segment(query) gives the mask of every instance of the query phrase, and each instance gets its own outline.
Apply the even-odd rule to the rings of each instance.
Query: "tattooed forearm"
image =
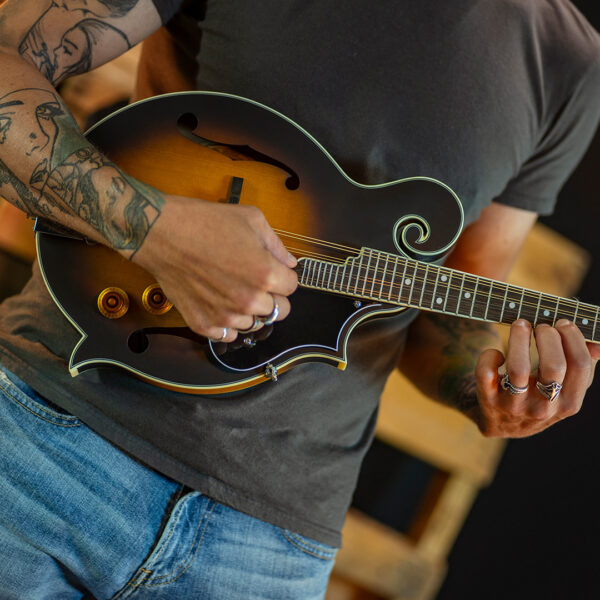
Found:
[[[477,396],[474,375],[474,370],[481,351],[487,347],[498,347],[500,343],[498,334],[493,325],[480,322],[428,313],[424,317],[437,329],[439,336],[443,341],[439,350],[441,357],[441,366],[437,387],[438,395],[441,401],[466,413],[477,405]]]
[[[56,84],[69,75],[86,72],[92,67],[96,47],[100,44],[109,46],[115,54],[123,53],[132,46],[126,34],[113,24],[109,24],[103,19],[124,17],[138,4],[139,0],[59,0],[50,2],[46,10],[33,25],[19,45],[19,53],[27,60],[35,65],[48,81]]]
[[[15,90],[0,99],[0,195],[32,215],[41,216],[60,221],[60,214],[67,214],[80,219],[95,230],[115,249],[132,250],[131,257],[139,249],[150,229],[160,214],[164,201],[159,193],[123,173],[82,138],[73,120],[63,107],[56,94],[40,89]]]

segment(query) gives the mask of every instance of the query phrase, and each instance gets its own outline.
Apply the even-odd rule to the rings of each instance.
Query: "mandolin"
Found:
[[[295,122],[265,105],[233,95],[210,92],[187,92],[161,96],[133,104],[104,119],[87,133],[87,138],[127,173],[164,192],[218,202],[248,204],[258,207],[291,253],[298,258],[299,289],[290,297],[292,309],[287,319],[253,333],[240,334],[235,343],[214,342],[191,331],[150,274],[107,247],[68,235],[40,222],[37,227],[36,240],[40,269],[53,300],[82,337],[71,353],[69,368],[73,377],[90,368],[109,366],[121,367],[152,384],[187,393],[213,395],[230,394],[267,381],[273,381],[296,364],[319,360],[344,369],[347,363],[347,341],[354,328],[370,319],[394,316],[411,307],[470,319],[509,324],[521,317],[536,325],[566,318],[576,323],[588,341],[600,342],[599,307],[446,268],[441,264],[463,229],[463,210],[457,195],[446,185],[428,177],[413,177],[378,185],[363,185],[351,179],[319,142]]]

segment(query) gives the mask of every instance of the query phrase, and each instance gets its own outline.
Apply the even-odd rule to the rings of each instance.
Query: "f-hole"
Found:
[[[300,184],[299,178],[296,172],[284,163],[274,158],[262,153],[248,145],[230,145],[203,137],[196,133],[199,123],[197,117],[192,113],[183,113],[177,120],[177,128],[180,134],[193,142],[204,146],[222,154],[233,160],[252,160],[272,165],[281,169],[289,174],[284,184],[288,190],[297,190]]]

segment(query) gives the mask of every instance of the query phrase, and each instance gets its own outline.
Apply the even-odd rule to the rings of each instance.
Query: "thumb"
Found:
[[[297,262],[296,258],[289,252],[279,237],[271,228],[265,220],[265,225],[261,233],[262,240],[265,248],[280,262],[290,268],[296,267]]]

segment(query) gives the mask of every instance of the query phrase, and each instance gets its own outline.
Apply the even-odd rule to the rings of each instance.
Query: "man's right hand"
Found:
[[[289,315],[290,305],[287,297],[297,288],[296,260],[288,251],[257,208],[243,205],[226,205],[177,196],[166,196],[160,216],[152,226],[146,238],[132,260],[154,275],[169,299],[178,309],[189,327],[198,334],[215,339],[221,338],[225,327],[228,331],[223,341],[234,341],[238,331],[251,328],[255,316],[267,316],[273,311],[275,298],[279,306],[278,321]]]

